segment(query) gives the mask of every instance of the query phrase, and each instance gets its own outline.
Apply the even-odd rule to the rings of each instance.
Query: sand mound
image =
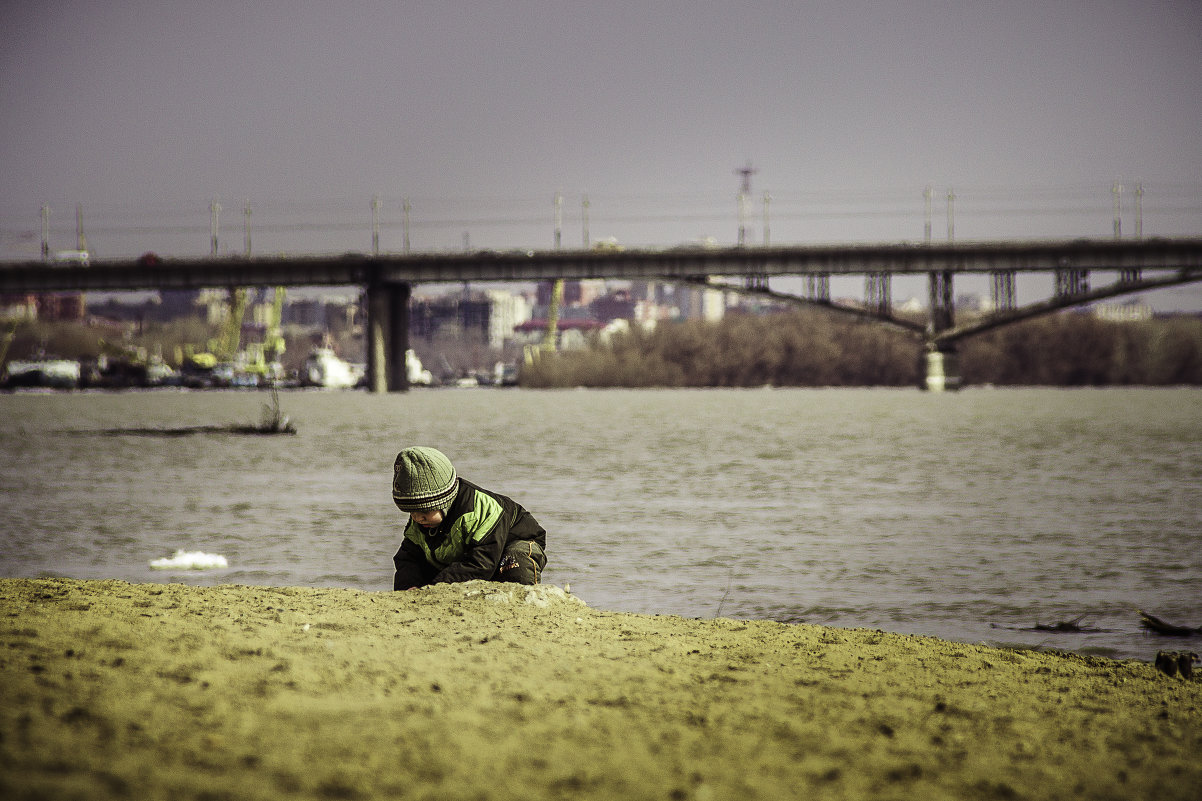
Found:
[[[51,580],[0,580],[0,798],[340,799],[905,798],[939,799],[1194,798],[1202,780],[1202,681],[1167,677],[1148,663],[990,648],[880,632],[761,622],[621,614],[591,609],[563,589],[476,582],[401,592]]]
[[[524,604],[541,608],[549,608],[552,604],[585,605],[583,601],[561,588],[553,585],[542,585],[528,586],[475,580],[458,584],[440,585],[420,590],[427,593],[442,592],[448,595],[460,595],[467,599],[478,598],[495,603],[507,603]]]

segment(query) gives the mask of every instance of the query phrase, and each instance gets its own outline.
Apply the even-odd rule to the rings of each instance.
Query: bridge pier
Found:
[[[937,344],[933,339],[934,335],[952,328],[954,324],[953,273],[949,270],[931,272],[928,276],[930,314],[927,329],[928,339],[920,367],[923,372],[922,388],[934,392],[957,390],[960,386],[960,375],[957,351],[954,344]]]
[[[933,392],[953,391],[959,389],[961,384],[958,356],[954,345],[930,346],[924,351],[921,368],[924,372],[924,379],[921,388]]]
[[[408,283],[383,284],[374,282],[367,287],[367,324],[366,339],[368,388],[374,393],[399,392],[408,391],[408,375],[406,361],[409,321],[408,307],[411,289]]]

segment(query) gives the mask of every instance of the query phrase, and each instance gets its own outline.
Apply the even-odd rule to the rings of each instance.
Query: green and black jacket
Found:
[[[445,583],[494,578],[504,550],[511,542],[531,540],[545,549],[545,531],[525,509],[507,496],[489,491],[460,478],[457,494],[440,525],[432,529],[423,528],[410,519],[405,529],[403,542],[394,557],[395,568],[394,589],[400,590],[432,583]]]

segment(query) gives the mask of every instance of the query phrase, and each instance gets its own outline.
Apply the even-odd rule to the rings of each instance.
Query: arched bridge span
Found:
[[[752,296],[757,296],[813,308],[820,308],[898,328],[913,334],[932,346],[949,345],[971,336],[1003,326],[1068,308],[1084,305],[1105,299],[1202,281],[1202,271],[1183,270],[1179,272],[1131,281],[1122,281],[1075,294],[1062,294],[1023,306],[999,310],[974,317],[971,322],[955,324],[941,331],[935,331],[929,322],[917,322],[869,305],[848,305],[835,302],[827,298],[796,295],[759,286],[747,286],[709,277],[687,279],[684,284]]]

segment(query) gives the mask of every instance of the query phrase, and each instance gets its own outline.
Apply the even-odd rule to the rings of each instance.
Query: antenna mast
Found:
[[[41,252],[43,260],[49,260],[49,218],[51,210],[48,204],[43,204],[41,208],[42,231],[41,246]]]
[[[741,186],[738,198],[738,245],[743,246],[746,242],[746,221],[748,197],[751,191],[751,176],[759,171],[748,161],[745,166],[734,170],[735,174],[741,176]]]
[[[76,210],[77,238],[77,249],[81,252],[87,252],[87,245],[83,225],[83,218],[82,203],[77,203]]]

